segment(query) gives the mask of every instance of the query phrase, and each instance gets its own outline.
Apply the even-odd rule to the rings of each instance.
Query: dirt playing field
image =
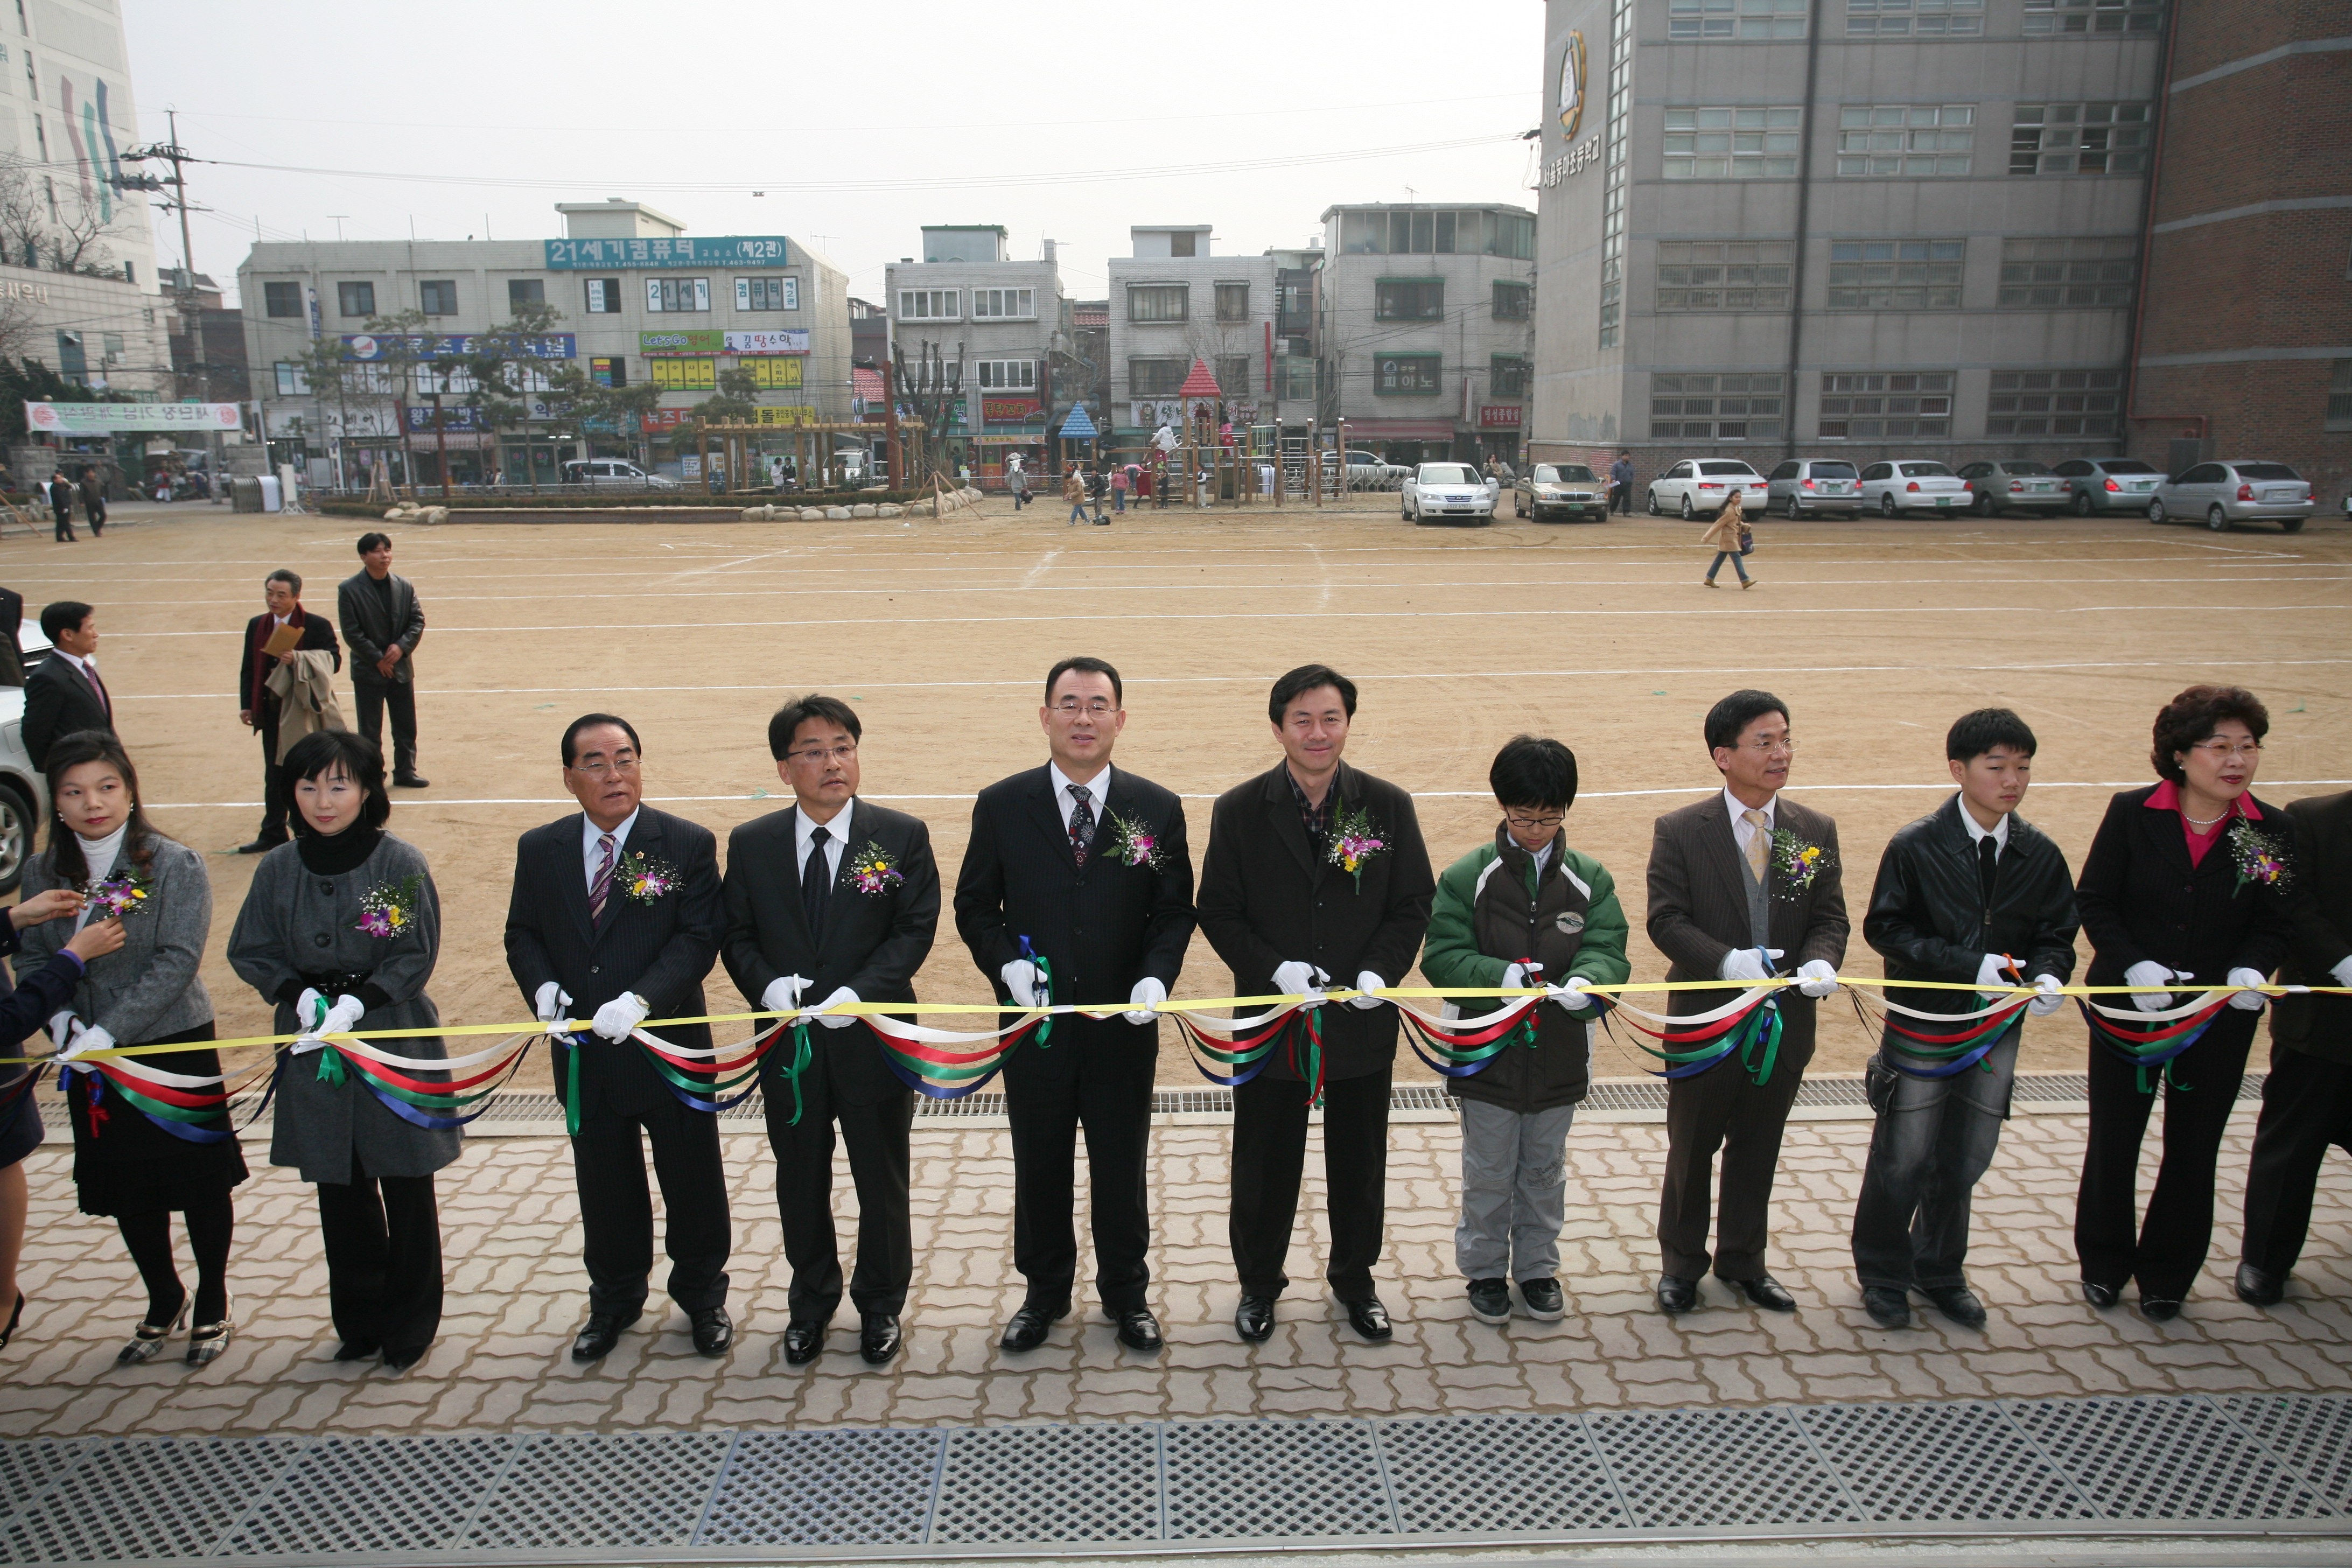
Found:
[[[1569,834],[1613,871],[1633,925],[1635,979],[1662,979],[1665,965],[1641,932],[1652,818],[1717,786],[1699,721],[1720,694],[1756,684],[1786,699],[1801,744],[1790,791],[1840,821],[1855,974],[1881,973],[1860,923],[1885,837],[1948,793],[1941,736],[1957,713],[1993,702],[2018,708],[2042,742],[2029,815],[2079,861],[2111,791],[2148,782],[2148,723],[2161,701],[2192,680],[2242,682],[2269,701],[2273,723],[2256,790],[2277,801],[2352,785],[2352,531],[2324,518],[2301,536],[2151,527],[2139,520],[1766,523],[1751,590],[1703,588],[1699,525],[1638,518],[1603,524],[1415,530],[1384,496],[1376,510],[1127,514],[1109,528],[1069,529],[1045,505],[1014,516],[1002,499],[942,521],[666,526],[386,526],[430,618],[418,656],[424,793],[399,792],[391,826],[432,858],[446,940],[432,994],[452,1024],[524,1017],[500,939],[517,834],[572,808],[559,782],[558,736],[572,716],[603,708],[631,717],[646,743],[648,798],[719,832],[783,805],[763,730],[786,694],[823,689],[860,705],[865,794],[929,818],[950,888],[976,787],[1045,758],[1036,717],[1043,671],[1067,652],[1106,656],[1125,674],[1129,721],[1115,761],[1185,795],[1198,864],[1213,796],[1277,758],[1263,706],[1273,676],[1309,659],[1336,665],[1363,689],[1348,759],[1412,791],[1440,868],[1492,831],[1485,774],[1496,745],[1522,730],[1565,739],[1582,769]],[[226,1037],[265,1029],[268,1011],[219,959],[254,862],[226,851],[254,835],[262,762],[233,695],[240,631],[273,567],[302,573],[309,608],[330,614],[364,521],[249,517],[184,506],[125,511],[103,538],[64,546],[12,533],[0,547],[0,575],[28,605],[80,597],[98,605],[103,667],[157,823],[208,854],[216,898],[207,979]],[[947,921],[918,984],[927,1001],[985,1001],[983,981]],[[1870,1046],[1850,1013],[1827,1010],[1819,1072],[1856,1072]],[[2027,1030],[2027,1068],[2079,1068],[2083,1030],[2060,1019]],[[1198,939],[1176,994],[1224,995],[1231,977]],[[1199,1083],[1169,1030],[1161,1081]],[[1647,1059],[1604,1045],[1603,1075],[1634,1076]],[[713,1006],[739,1001],[714,969]]]

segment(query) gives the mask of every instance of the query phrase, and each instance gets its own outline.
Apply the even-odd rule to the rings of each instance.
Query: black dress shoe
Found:
[[[897,1357],[903,1343],[899,1319],[896,1314],[868,1313],[861,1317],[860,1355],[867,1364],[880,1366]]]
[[[286,838],[257,838],[236,848],[234,852],[239,855],[256,855],[262,854],[288,841]]]
[[[1796,1310],[1796,1301],[1792,1295],[1769,1274],[1761,1274],[1751,1279],[1731,1282],[1755,1305],[1775,1311],[1792,1312]]]
[[[571,1352],[571,1359],[576,1363],[587,1363],[603,1359],[614,1349],[623,1331],[636,1321],[641,1314],[633,1312],[625,1317],[616,1314],[593,1312],[576,1338]]]
[[[1045,1307],[1025,1303],[1010,1320],[1000,1340],[1001,1349],[1014,1352],[1024,1352],[1036,1348],[1045,1342],[1051,1325],[1067,1315],[1068,1306]]]
[[[2149,1321],[2161,1322],[2171,1321],[2179,1317],[2183,1304],[2179,1300],[2149,1299],[2143,1296],[2138,1304],[2141,1314]]]
[[[1910,1327],[1912,1317],[1906,1292],[1894,1288],[1872,1286],[1864,1288],[1863,1300],[1865,1310],[1874,1322],[1882,1329],[1897,1330]]]
[[[1245,1294],[1241,1298],[1234,1318],[1234,1327],[1240,1338],[1248,1342],[1263,1342],[1270,1337],[1275,1325],[1275,1297]]]
[[[1374,1342],[1383,1342],[1392,1339],[1393,1328],[1389,1314],[1375,1295],[1344,1303],[1350,1327],[1365,1340]]]
[[[1153,1317],[1150,1307],[1138,1307],[1132,1311],[1120,1311],[1116,1316],[1119,1324],[1119,1343],[1129,1350],[1160,1350],[1160,1320]]]
[[[1655,1287],[1655,1298],[1661,1310],[1671,1317],[1694,1310],[1698,1303],[1698,1283],[1696,1279],[1662,1273]]]
[[[716,1358],[724,1354],[731,1345],[734,1334],[731,1320],[723,1306],[714,1306],[693,1312],[689,1317],[695,1351],[707,1357]]]
[[[1980,1300],[1964,1286],[1922,1288],[1922,1291],[1944,1316],[1963,1327],[1971,1330],[1983,1330],[1987,1321],[1987,1313]]]
[[[398,1350],[387,1349],[383,1352],[380,1363],[383,1370],[394,1373],[404,1373],[423,1359],[431,1346],[427,1345]]]
[[[2120,1299],[2118,1289],[2115,1287],[2083,1279],[2079,1283],[2086,1302],[2095,1309],[2105,1310],[2116,1306]]]
[[[2278,1304],[2284,1298],[2285,1279],[2260,1269],[2250,1264],[2242,1264],[2236,1272],[2234,1285],[2236,1294],[2246,1303],[2259,1307],[2267,1307]]]
[[[429,780],[414,773],[395,776],[392,782],[394,787],[419,789],[429,787]]]
[[[785,1358],[787,1365],[803,1365],[814,1360],[823,1351],[827,1324],[824,1321],[811,1320],[788,1322],[783,1340]]]
[[[362,1361],[377,1356],[381,1351],[381,1345],[375,1342],[361,1341],[353,1341],[341,1343],[331,1359],[338,1363],[349,1363]]]

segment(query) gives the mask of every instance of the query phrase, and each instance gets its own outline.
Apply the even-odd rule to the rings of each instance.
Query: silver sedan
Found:
[[[2210,531],[2227,531],[2237,522],[2257,521],[2276,521],[2284,532],[2297,532],[2315,509],[2311,485],[2288,466],[2278,462],[2241,460],[2198,464],[2159,484],[2147,513],[2151,523],[2201,518]]]

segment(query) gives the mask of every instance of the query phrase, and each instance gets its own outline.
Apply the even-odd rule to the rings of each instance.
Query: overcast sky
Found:
[[[214,5],[123,0],[142,134],[161,140],[172,107],[193,165],[195,266],[228,285],[252,240],[335,237],[374,239],[555,237],[555,202],[616,196],[645,201],[701,235],[785,233],[828,254],[850,275],[849,291],[879,300],[884,263],[916,254],[922,223],[1003,224],[1016,258],[1057,239],[1065,291],[1077,299],[1106,295],[1105,259],[1127,253],[1129,224],[1213,223],[1218,254],[1305,245],[1333,202],[1532,202],[1533,145],[1514,138],[1538,123],[1541,0],[1357,0],[1346,5],[1237,0],[1150,5],[701,0],[237,0]],[[158,223],[157,262],[178,264],[176,223]]]

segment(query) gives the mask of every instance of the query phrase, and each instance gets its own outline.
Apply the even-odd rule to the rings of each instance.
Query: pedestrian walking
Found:
[[[1614,514],[1626,515],[1631,513],[1631,495],[1633,480],[1633,470],[1629,452],[1620,450],[1610,469],[1610,495],[1612,510]]]
[[[429,782],[415,772],[416,737],[413,652],[425,632],[425,618],[413,584],[391,573],[394,546],[386,534],[373,531],[360,537],[357,547],[364,570],[341,582],[338,590],[338,622],[353,657],[352,668],[359,731],[381,749],[384,714],[389,708],[394,739],[394,787],[426,788]]]
[[[86,518],[95,537],[102,534],[107,516],[107,506],[103,471],[99,465],[93,464],[84,469],[79,487]]]
[[[1715,587],[1717,574],[1727,559],[1732,562],[1743,590],[1756,585],[1745,570],[1744,558],[1753,548],[1752,533],[1746,523],[1740,494],[1733,490],[1701,539],[1717,552],[1704,579],[1705,586]]]
[[[1127,500],[1130,480],[1129,468],[1124,466],[1113,468],[1109,481],[1114,511],[1123,513],[1127,509]]]
[[[1066,526],[1076,526],[1087,521],[1087,486],[1076,461],[1069,464],[1062,487],[1063,499],[1071,505],[1071,511]]]
[[[1099,466],[1087,467],[1084,471],[1086,492],[1093,510],[1093,521],[1097,524],[1107,524],[1103,511],[1103,501],[1108,489],[1108,482]]]
[[[1009,456],[1007,460],[1008,488],[1013,498],[1015,512],[1019,511],[1030,500],[1027,477],[1021,457],[1016,453]]]
[[[61,542],[79,541],[72,525],[72,506],[74,488],[60,469],[56,469],[44,488],[54,517],[54,541]]]

